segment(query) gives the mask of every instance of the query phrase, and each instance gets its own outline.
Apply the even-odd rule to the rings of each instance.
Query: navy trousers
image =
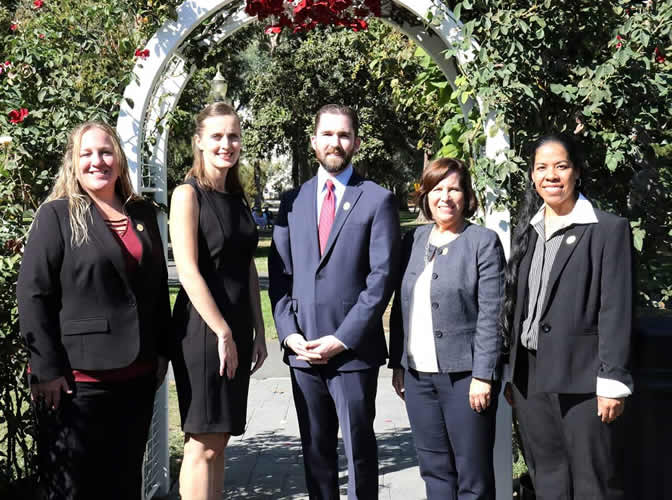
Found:
[[[405,371],[405,401],[417,452],[421,476],[425,482],[428,500],[495,500],[493,453],[495,434],[495,421],[499,384],[493,385],[492,404],[482,413],[475,412],[469,405],[469,389],[472,378],[470,372],[443,374],[422,373],[411,369]]]
[[[294,398],[301,437],[307,488],[311,500],[339,500],[337,436],[340,427],[348,463],[348,500],[374,500],[378,498],[378,467],[377,446],[373,425],[375,414],[375,401],[377,389],[378,367],[362,371],[340,372],[325,365],[306,369],[292,368],[291,373]]]
[[[545,500],[619,500],[625,498],[623,476],[623,416],[609,424],[603,423],[597,415],[597,403],[595,394],[562,394],[537,392],[535,388],[536,374],[536,355],[525,349],[517,357],[521,365],[516,367],[516,379],[522,379],[513,383],[513,396],[525,458],[534,485],[537,498]]]
[[[55,411],[37,407],[40,498],[47,500],[140,500],[142,488],[142,463],[152,415],[156,381],[153,375],[125,382],[74,383],[73,396],[63,395],[60,408]]]

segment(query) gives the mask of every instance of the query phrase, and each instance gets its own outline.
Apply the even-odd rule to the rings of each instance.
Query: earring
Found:
[[[576,182],[576,187],[581,187],[582,183],[582,179],[579,177]]]

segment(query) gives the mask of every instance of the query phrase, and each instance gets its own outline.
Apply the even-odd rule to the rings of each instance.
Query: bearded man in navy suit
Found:
[[[316,176],[284,196],[275,223],[269,260],[270,294],[276,326],[286,362],[290,365],[293,391],[301,435],[307,486],[311,499],[339,500],[337,434],[340,426],[348,462],[348,499],[370,500],[378,498],[378,464],[376,439],[373,428],[378,372],[388,355],[381,319],[398,278],[400,235],[397,205],[393,194],[354,172],[351,162],[360,145],[357,113],[348,106],[329,104],[318,111],[311,143],[320,165]]]

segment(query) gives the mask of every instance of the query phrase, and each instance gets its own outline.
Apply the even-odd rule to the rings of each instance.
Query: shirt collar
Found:
[[[345,188],[349,181],[351,177],[353,172],[353,168],[352,163],[342,171],[335,176],[329,173],[325,170],[323,166],[319,166],[317,174],[318,179],[318,192],[324,189],[325,184],[327,179],[331,179],[337,187]]]
[[[580,193],[579,196],[571,212],[565,216],[561,216],[563,219],[562,227],[567,227],[571,225],[582,224],[587,224],[598,223],[598,220],[591,202]],[[530,225],[533,226],[543,221],[546,204],[544,203],[530,221]]]

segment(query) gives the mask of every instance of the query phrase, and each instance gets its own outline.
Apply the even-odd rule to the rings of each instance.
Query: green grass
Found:
[[[260,276],[268,276],[268,266],[267,261],[271,245],[271,235],[270,231],[260,232],[258,246],[254,258],[257,271]]]
[[[402,234],[407,231],[419,225],[425,224],[427,222],[422,217],[421,212],[413,212],[406,210],[402,210],[399,212],[401,231],[402,229]]]
[[[184,435],[181,428],[178,400],[176,392],[176,386],[174,381],[168,381],[168,426],[169,466],[171,482],[178,478],[183,456]]]

